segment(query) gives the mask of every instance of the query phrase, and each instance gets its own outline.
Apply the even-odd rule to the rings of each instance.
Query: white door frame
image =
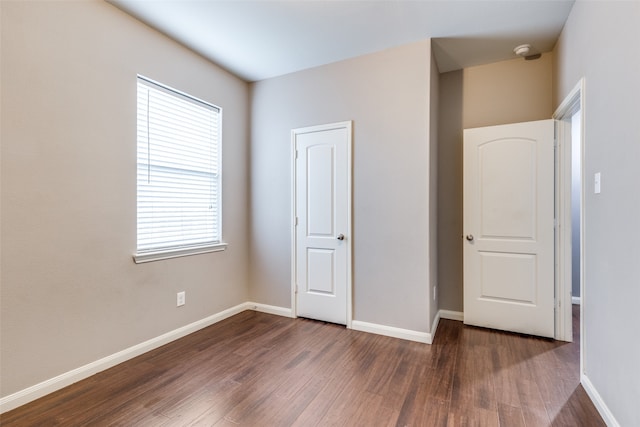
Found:
[[[571,242],[572,226],[571,211],[572,161],[571,118],[579,109],[581,113],[580,146],[581,169],[580,174],[581,183],[580,220],[582,225],[580,229],[580,294],[582,302],[580,313],[580,373],[584,372],[583,356],[585,343],[584,324],[585,293],[584,278],[584,196],[585,189],[584,172],[584,140],[585,119],[584,96],[585,82],[583,77],[562,102],[553,115],[556,122],[557,153],[556,172],[556,217],[558,222],[556,237],[556,339],[569,342],[573,340],[572,331],[572,300],[571,296],[572,278],[571,270],[572,260],[572,246]]]
[[[336,123],[293,129],[291,133],[291,243],[291,297],[292,317],[297,318],[297,285],[296,281],[297,273],[297,260],[296,256],[297,252],[296,223],[296,197],[297,193],[296,182],[296,136],[299,134],[312,132],[325,131],[343,128],[347,130],[348,137],[347,146],[347,164],[348,168],[347,181],[347,192],[348,196],[347,211],[348,218],[346,234],[347,268],[347,282],[346,286],[347,300],[347,313],[346,328],[352,329],[352,251],[353,245],[352,218],[352,176],[353,172],[352,153],[353,125],[352,121],[345,121]]]

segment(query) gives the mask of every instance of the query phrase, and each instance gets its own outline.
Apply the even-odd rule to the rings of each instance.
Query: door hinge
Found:
[[[296,148],[295,153],[295,159],[298,159],[299,153],[299,152]]]
[[[296,215],[294,222],[294,226],[298,226],[298,218]]]
[[[295,288],[295,292],[297,295],[298,291],[298,286],[296,283]]]

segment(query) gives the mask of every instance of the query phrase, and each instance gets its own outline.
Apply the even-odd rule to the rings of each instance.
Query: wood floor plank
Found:
[[[494,426],[496,427],[500,425],[497,411],[473,407],[468,407],[463,410],[454,410],[449,412],[447,423],[447,427],[490,427]]]
[[[353,371],[346,370],[340,371],[341,375],[333,375],[328,378],[315,397],[309,403],[305,409],[294,421],[291,425],[299,427],[314,426],[320,425],[320,421],[327,415],[334,405],[338,405],[336,402],[339,398],[343,389],[346,387],[354,373]]]
[[[216,421],[224,417],[227,412],[231,410],[233,403],[233,395],[239,391],[240,383],[228,380],[213,383],[202,389],[195,389],[189,397],[181,400],[172,405],[163,405],[163,401],[158,401],[156,410],[160,409],[161,413],[169,418],[170,422],[166,422],[162,425],[173,425],[177,423],[181,423],[185,425],[201,420],[206,424],[213,420]]]
[[[415,376],[407,392],[404,404],[399,413],[397,424],[399,426],[445,426],[447,423],[448,415],[450,411],[450,399],[443,400],[433,397],[428,385],[429,379],[424,375],[430,375],[437,374],[433,369],[425,367],[420,374]]]
[[[345,329],[341,326],[304,319],[292,319],[250,311],[246,311],[65,388],[0,416],[2,427],[59,426],[145,426],[164,427],[187,426],[368,426],[605,426],[579,381],[579,330],[573,344],[465,326],[460,322],[442,320],[432,346]]]
[[[396,425],[396,420],[399,412],[384,404],[385,397],[381,395],[370,393],[367,399],[358,399],[359,403],[353,405],[353,409],[348,417],[351,421],[350,425],[359,426],[367,426],[378,425],[382,427],[391,427]],[[345,425],[342,417],[337,420],[337,425]]]
[[[498,345],[491,349],[492,360],[491,361],[494,389],[498,403],[512,407],[521,408],[521,403],[517,388],[517,384],[518,380],[527,376],[525,364],[519,361],[517,356],[514,352],[514,337],[506,334],[501,334],[501,339]]]
[[[572,424],[576,418],[580,418],[582,423],[581,426],[586,427],[594,427],[601,426],[601,419],[583,387],[579,384],[574,391],[568,398],[564,405],[560,409],[552,421],[552,426],[567,426]]]
[[[498,403],[498,417],[500,426],[518,427],[522,427],[526,426],[524,416],[521,407],[515,407],[502,403]]]
[[[551,420],[545,406],[536,383],[534,379],[529,379],[523,378],[518,380],[517,385],[518,393],[520,401],[523,402],[521,407],[526,426],[540,427],[551,425]]]
[[[462,412],[474,409],[485,409],[497,413],[497,403],[491,367],[491,349],[485,344],[465,348],[461,348],[458,353],[457,361],[452,388],[451,406],[452,410]]]

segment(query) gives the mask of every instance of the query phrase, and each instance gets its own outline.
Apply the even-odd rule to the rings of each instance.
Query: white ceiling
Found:
[[[329,0],[320,1],[306,0],[273,1],[269,0],[246,1],[213,0],[106,0],[114,5],[200,54],[247,81],[257,81],[429,38],[436,38],[434,50],[440,72],[444,72],[476,65],[514,58],[513,47],[528,42],[538,53],[552,50],[575,0],[425,0],[421,1],[391,0],[361,1]]]

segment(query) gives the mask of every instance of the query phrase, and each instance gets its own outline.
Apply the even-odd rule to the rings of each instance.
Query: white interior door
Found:
[[[540,121],[464,130],[464,323],[473,325],[548,337],[554,337],[554,120]]]
[[[350,184],[351,168],[351,122],[333,124],[292,130],[294,153],[294,198],[294,289],[296,312],[299,316],[348,325],[350,318],[351,232]]]

